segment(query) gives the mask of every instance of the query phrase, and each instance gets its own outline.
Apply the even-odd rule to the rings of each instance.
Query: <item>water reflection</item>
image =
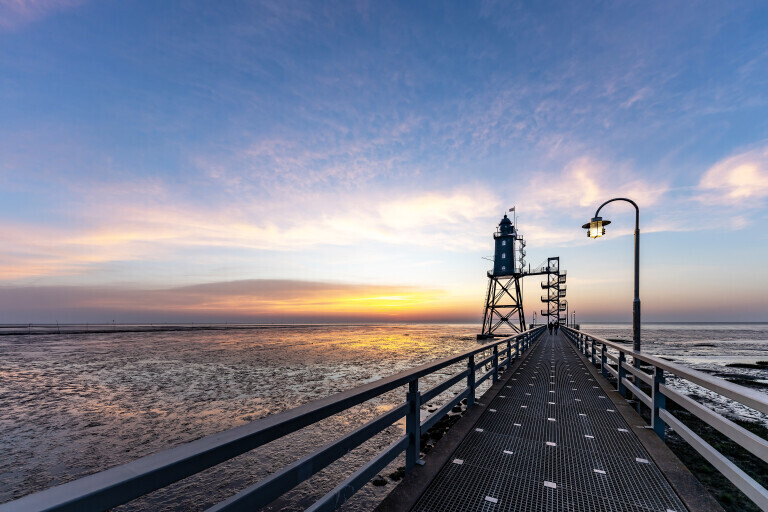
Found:
[[[475,346],[473,326],[324,326],[309,328],[219,331],[4,337],[0,340],[0,407],[4,412],[0,424],[4,456],[0,461],[0,501],[4,501],[263,417]],[[318,426],[312,427],[188,480],[176,486],[184,489],[183,498],[174,498],[172,491],[163,491],[126,509],[200,510],[298,457],[387,410],[404,399],[404,389],[377,398]],[[350,456],[351,460],[332,468],[298,491],[282,506],[295,507],[338,482],[338,476],[402,433],[402,425],[397,425]],[[367,510],[387,489],[369,489],[348,508]],[[226,485],[214,479],[224,477]]]

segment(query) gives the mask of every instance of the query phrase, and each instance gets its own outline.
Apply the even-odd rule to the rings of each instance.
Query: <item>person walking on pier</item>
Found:
[[[559,326],[559,320],[554,323],[554,332],[556,336]]]
[[[549,335],[552,335],[553,327],[553,323],[550,321],[548,324]]]

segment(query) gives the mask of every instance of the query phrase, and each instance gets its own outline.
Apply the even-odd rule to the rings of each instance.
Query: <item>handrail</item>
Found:
[[[692,382],[724,396],[740,402],[763,413],[768,414],[768,396],[756,391],[707,374],[645,353],[635,352],[632,348],[591,335],[585,333],[581,333],[598,342],[636,359],[674,374],[680,377],[684,377]],[[581,332],[562,326],[569,331]]]
[[[541,326],[533,329],[344,391],[271,416],[154,454],[0,505],[0,512],[92,510],[103,510],[115,507],[197,473],[385,393],[407,385],[406,401],[349,433],[251,486],[215,506],[213,510],[250,510],[267,504],[397,421],[406,417],[406,435],[393,443],[315,504],[315,509],[324,510],[339,506],[400,453],[406,451],[406,471],[410,471],[419,458],[421,434],[446,414],[463,398],[467,398],[467,408],[474,404],[477,385],[489,378],[498,379],[499,367],[506,368],[536,341],[545,329]],[[421,423],[420,407],[466,377],[466,388]],[[418,390],[419,379],[466,360],[467,368],[422,394]],[[492,369],[477,379],[475,371],[489,362]],[[493,354],[476,364],[475,357],[489,351]]]
[[[577,347],[579,351],[590,356],[593,364],[600,367],[604,377],[610,374],[616,379],[619,393],[626,398],[628,390],[651,411],[651,428],[664,440],[667,423],[685,440],[749,498],[763,510],[768,510],[768,490],[746,474],[721,453],[696,434],[665,407],[667,398],[694,415],[746,450],[765,461],[768,457],[768,441],[756,435],[705,406],[670,388],[665,383],[665,371],[758,411],[768,414],[768,396],[756,391],[657,357],[634,351],[633,349],[565,326],[560,326],[564,333]],[[653,370],[650,374],[643,371],[638,362],[650,364]],[[639,388],[639,380],[651,387],[650,395]],[[618,359],[607,353],[608,347],[618,351]],[[609,359],[618,364],[615,371],[608,363]],[[627,363],[627,356],[632,357],[632,364]],[[599,351],[600,356],[598,361],[596,356]],[[631,381],[628,375],[635,376]]]

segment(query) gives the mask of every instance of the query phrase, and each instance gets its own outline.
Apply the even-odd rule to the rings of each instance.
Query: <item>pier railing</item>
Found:
[[[0,512],[59,511],[101,511],[123,504],[188,477],[395,389],[408,386],[405,402],[308,455],[288,465],[212,507],[208,511],[254,510],[266,505],[396,422],[405,417],[405,433],[307,509],[317,511],[335,510],[399,455],[406,453],[406,472],[419,462],[420,436],[466,397],[468,409],[475,401],[477,387],[487,379],[498,380],[500,369],[507,368],[543,334],[545,327],[541,326],[511,337],[485,344],[480,347],[406,371],[216,434],[185,444],[0,505]],[[422,393],[419,388],[419,380],[448,367],[465,361],[467,368]],[[421,406],[462,382],[467,386],[421,422]]]
[[[564,333],[595,366],[600,368],[604,378],[610,375],[616,380],[618,392],[626,398],[629,392],[641,403],[651,410],[651,428],[664,440],[666,427],[670,427],[748,497],[763,510],[768,510],[768,491],[710,444],[700,437],[667,409],[666,400],[671,400],[760,459],[768,461],[768,441],[754,434],[707,407],[666,385],[666,377],[671,375],[699,386],[764,414],[768,414],[768,396],[762,393],[660,358],[633,351],[631,347],[612,342],[568,327],[561,327]]]

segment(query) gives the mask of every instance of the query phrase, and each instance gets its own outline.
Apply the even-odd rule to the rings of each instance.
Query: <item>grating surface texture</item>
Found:
[[[480,511],[636,511],[683,512],[685,508],[633,432],[636,427],[627,424],[563,336],[544,335],[477,423],[413,508],[417,512]],[[652,461],[643,464],[636,459]]]

